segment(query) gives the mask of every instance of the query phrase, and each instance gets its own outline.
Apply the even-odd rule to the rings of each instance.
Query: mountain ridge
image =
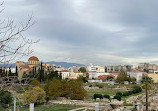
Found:
[[[54,64],[58,66],[59,65],[60,65],[65,68],[68,68],[74,66],[80,66],[78,67],[82,66],[86,66],[83,64],[75,63],[63,62],[49,61],[47,62],[43,62],[43,64],[50,64],[50,65]],[[8,67],[15,68],[16,67],[16,63],[11,63],[13,64],[8,64]],[[0,64],[0,66],[5,66],[2,64]],[[28,62],[25,62],[26,65]]]

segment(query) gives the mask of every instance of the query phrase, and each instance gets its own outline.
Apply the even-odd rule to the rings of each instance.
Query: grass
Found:
[[[40,106],[35,106],[35,107],[34,111],[68,111],[72,109],[75,109],[83,106],[70,105],[66,104],[52,104],[54,105],[45,106],[41,105],[43,106],[38,105]],[[20,111],[29,111],[29,107],[27,106],[26,106],[22,108],[19,108]],[[0,107],[0,111],[8,111],[8,109],[3,109],[5,108]],[[13,107],[11,108],[12,110],[13,111]]]

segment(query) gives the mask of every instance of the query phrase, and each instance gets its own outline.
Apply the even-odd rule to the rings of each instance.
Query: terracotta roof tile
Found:
[[[33,56],[31,57],[30,57],[28,61],[39,61],[39,59],[37,57]]]

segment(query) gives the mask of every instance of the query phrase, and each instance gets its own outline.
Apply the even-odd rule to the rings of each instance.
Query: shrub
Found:
[[[128,96],[129,95],[127,91],[122,93],[124,97],[125,96]]]
[[[30,85],[35,86],[41,87],[40,86],[40,82],[38,80],[35,80],[31,81]]]
[[[103,88],[105,86],[102,84],[98,84],[99,89],[100,88]]]
[[[137,92],[137,90],[135,89],[131,91],[134,93],[132,94],[136,94]]]
[[[94,94],[93,96],[93,100],[94,99],[98,98],[103,99],[103,98],[102,94]]]
[[[110,100],[110,96],[108,95],[104,95],[104,97]]]
[[[4,105],[1,106],[6,106],[6,104],[10,104],[12,101],[12,97],[11,93],[7,91],[1,90],[0,93],[0,103]]]
[[[117,94],[118,95],[115,95],[113,99],[117,99],[117,100],[121,101],[121,96]]]
[[[128,91],[129,95],[132,95],[133,93],[133,91]]]
[[[117,92],[116,95],[120,95],[121,98],[122,96],[122,92]]]
[[[142,88],[140,86],[136,85],[134,86],[133,87],[133,91],[134,89],[136,93],[142,92]]]

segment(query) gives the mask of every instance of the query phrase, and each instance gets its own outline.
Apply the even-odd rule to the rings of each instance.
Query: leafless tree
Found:
[[[17,61],[16,60],[21,58],[25,56],[27,56],[32,53],[33,50],[31,48],[32,44],[36,43],[39,41],[33,41],[32,39],[28,39],[28,38],[24,36],[24,32],[26,32],[31,26],[35,24],[35,21],[32,21],[33,16],[31,15],[32,16],[28,16],[28,20],[24,22],[26,23],[21,22],[17,25],[14,20],[10,19],[11,18],[4,19],[0,19],[0,64],[2,64],[7,65],[13,61]],[[4,2],[3,1],[0,5],[0,14],[3,13],[4,13],[4,8],[2,8]]]

